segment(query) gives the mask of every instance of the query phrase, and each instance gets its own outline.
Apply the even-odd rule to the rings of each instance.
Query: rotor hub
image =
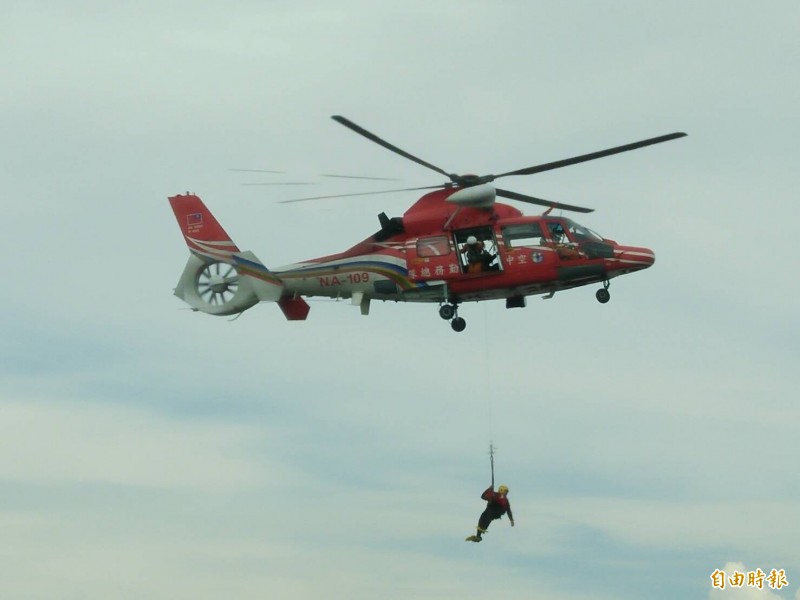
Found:
[[[218,293],[222,293],[228,290],[229,286],[223,277],[219,275],[214,275],[209,278],[208,286],[213,292]]]
[[[205,265],[197,274],[196,285],[197,293],[200,299],[209,305],[221,306],[233,300],[239,285],[239,277],[234,266],[227,263],[216,262]]]
[[[483,183],[481,176],[474,174],[465,174],[458,176],[458,183],[465,187],[471,186]]]

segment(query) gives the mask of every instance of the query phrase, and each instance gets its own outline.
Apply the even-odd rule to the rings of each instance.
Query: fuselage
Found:
[[[655,254],[647,248],[621,245],[598,235],[568,218],[549,216],[526,216],[514,207],[498,203],[486,208],[456,206],[446,201],[455,190],[440,190],[424,196],[400,218],[382,220],[382,230],[344,252],[272,270],[284,284],[286,295],[313,296],[419,302],[462,302],[545,294],[599,282],[649,267],[654,263]],[[489,256],[478,268],[468,262],[465,245],[474,236]]]

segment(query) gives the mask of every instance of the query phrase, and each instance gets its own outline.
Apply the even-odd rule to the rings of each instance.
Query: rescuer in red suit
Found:
[[[482,493],[481,498],[487,501],[487,506],[483,513],[481,514],[477,528],[477,534],[467,537],[466,541],[480,542],[482,539],[482,534],[486,532],[491,522],[496,519],[500,519],[502,515],[507,513],[512,527],[514,526],[513,514],[507,497],[508,491],[508,487],[504,485],[500,485],[496,493],[491,485]]]

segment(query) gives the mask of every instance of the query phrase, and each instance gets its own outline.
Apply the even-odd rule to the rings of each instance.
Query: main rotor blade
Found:
[[[398,178],[375,177],[367,176],[352,176],[348,175],[326,174],[322,174],[323,177],[336,178],[356,179],[367,180],[390,181],[402,181],[402,179]]]
[[[261,181],[263,182],[249,183],[241,183],[238,185],[320,185],[316,182],[312,181],[281,181],[271,182]]]
[[[499,196],[523,202],[561,209],[584,213],[594,212],[594,209],[560,203],[546,200],[502,189],[496,188],[496,194]]]
[[[354,179],[390,181],[403,181],[399,178],[375,177],[369,176],[356,176],[336,174],[322,174],[321,177]],[[285,174],[285,171],[258,169],[232,168],[228,171],[237,172],[262,173]]]
[[[357,193],[353,193],[301,198],[289,200],[281,201],[278,203],[290,203],[313,200],[348,197],[360,196],[407,191],[421,190],[440,189],[444,188],[446,185],[436,185],[438,186],[433,186],[387,190]]]
[[[331,118],[348,128],[387,149],[419,164],[435,171],[451,179],[451,175],[446,172],[442,169],[408,153],[382,139],[342,116],[334,115]]]
[[[527,175],[555,169],[597,159],[603,157],[636,149],[651,145],[660,143],[686,136],[688,134],[681,132],[674,133],[629,144],[558,161],[509,172],[493,176],[496,178],[514,175]]]
[[[256,182],[254,183],[242,183],[239,185],[246,186],[267,186],[306,185],[319,185],[315,182]]]

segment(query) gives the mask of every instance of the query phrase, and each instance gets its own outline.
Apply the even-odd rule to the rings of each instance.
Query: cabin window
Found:
[[[418,257],[425,257],[444,256],[450,254],[450,250],[451,252],[448,236],[436,236],[421,238],[417,239],[416,250]]]
[[[535,246],[541,245],[541,240],[543,236],[542,230],[539,223],[525,223],[521,224],[508,225],[502,228],[502,232],[506,247]]]

